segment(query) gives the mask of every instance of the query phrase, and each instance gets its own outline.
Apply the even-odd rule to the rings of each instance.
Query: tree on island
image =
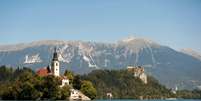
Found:
[[[85,81],[82,81],[81,87],[80,91],[86,95],[87,96],[91,98],[91,99],[95,99],[97,94],[97,92],[92,83],[89,81],[83,80]]]
[[[67,85],[62,88],[58,86],[60,86],[60,82],[58,78],[51,75],[50,75],[46,77],[40,77],[35,74],[31,69],[27,68],[23,68],[21,69],[17,69],[8,75],[7,74],[8,78],[5,79],[0,81],[1,82],[0,87],[4,87],[5,88],[0,88],[0,95],[2,99],[7,99],[11,100],[14,99],[27,100],[34,99],[32,100],[41,99],[62,99],[60,100],[66,99],[69,97],[70,93],[70,87],[67,86]],[[0,75],[4,75],[9,73],[11,71],[8,71],[10,69],[6,68],[6,69],[4,67],[0,69],[1,72]],[[16,74],[17,72],[18,74],[17,76]],[[10,78],[11,76],[12,78],[12,79]],[[15,78],[14,76],[15,75]]]

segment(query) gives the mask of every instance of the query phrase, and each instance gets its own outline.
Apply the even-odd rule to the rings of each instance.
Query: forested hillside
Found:
[[[66,70],[64,75],[68,77],[70,81],[70,85],[67,85],[62,88],[58,86],[62,83],[58,78],[51,75],[44,77],[40,77],[35,74],[35,72],[30,69],[26,68],[19,68],[15,69],[3,66],[0,66],[0,99],[5,99],[14,100],[12,99],[29,100],[31,99],[36,100],[55,99],[62,100],[67,99],[70,95],[70,88],[78,89],[79,90],[92,99],[107,99],[106,93],[112,93],[113,98],[128,99],[138,99],[142,98],[147,99],[157,99],[174,97],[183,98],[201,98],[201,91],[193,90],[195,91],[182,90],[184,91],[177,91],[177,94],[171,93],[171,90],[160,84],[157,80],[152,77],[148,76],[148,84],[144,84],[140,79],[134,77],[131,73],[126,70],[95,70],[89,73],[84,75],[74,74],[73,72]]]
[[[88,80],[92,82],[97,90],[98,95],[97,98],[106,98],[106,93],[110,92],[111,93],[112,93],[114,98],[132,98],[137,99],[141,96],[144,98],[154,99],[157,98],[165,98],[172,97],[174,96],[169,89],[168,89],[164,86],[160,85],[159,82],[152,77],[149,76],[148,79],[148,84],[144,84],[139,78],[136,78],[130,73],[126,70],[96,70],[86,75],[83,75],[82,78]]]
[[[111,93],[113,94],[113,98],[128,99],[138,99],[142,98],[147,99],[153,99],[170,98],[174,97],[179,98],[201,98],[201,91],[196,90],[190,91],[187,90],[177,91],[177,94],[173,94],[170,89],[168,89],[164,86],[159,83],[156,79],[150,76],[148,76],[148,84],[144,84],[139,78],[135,78],[132,74],[126,70],[95,70],[87,74],[82,76],[82,80],[83,79],[91,81],[97,90],[97,99],[102,99],[107,98],[106,93]]]

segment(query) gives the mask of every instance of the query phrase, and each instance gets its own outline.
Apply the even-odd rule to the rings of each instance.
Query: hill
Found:
[[[106,93],[112,93],[113,97],[113,98],[128,99],[140,99],[140,97],[142,97],[148,99],[157,99],[173,97],[175,95],[173,94],[172,94],[170,90],[160,84],[159,83],[157,80],[152,77],[149,76],[148,79],[148,84],[144,84],[139,78],[135,78],[132,73],[131,73],[126,70],[94,70],[88,74],[81,76],[82,79],[91,81],[97,90],[97,98],[99,99],[103,99],[107,98]]]

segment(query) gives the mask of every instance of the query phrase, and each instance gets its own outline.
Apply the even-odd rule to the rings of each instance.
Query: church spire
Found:
[[[52,61],[58,61],[58,55],[56,47],[54,49],[53,57]]]
[[[53,75],[55,76],[59,76],[60,72],[59,62],[58,57],[58,55],[56,47],[54,49],[53,58],[51,64],[51,70]]]

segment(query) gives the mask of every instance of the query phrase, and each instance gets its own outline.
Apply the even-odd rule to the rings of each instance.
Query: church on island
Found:
[[[70,87],[69,80],[66,76],[61,76],[60,73],[60,65],[58,57],[58,54],[56,48],[54,50],[53,57],[51,63],[51,65],[46,67],[40,68],[36,71],[37,75],[43,77],[50,75],[55,75],[53,76],[59,77],[62,82],[63,83],[59,86],[62,87],[66,85],[69,85]],[[71,90],[70,88],[70,95],[69,100],[91,100],[90,98],[86,96],[81,92],[78,90],[72,88]]]
[[[50,75],[53,75],[60,78],[62,82],[61,88],[62,87],[65,85],[69,85],[69,79],[65,76],[60,76],[60,66],[58,56],[58,52],[57,54],[56,47],[53,54],[52,62],[51,60],[51,65],[43,68],[38,69],[36,73],[38,73],[36,74],[42,77]]]

